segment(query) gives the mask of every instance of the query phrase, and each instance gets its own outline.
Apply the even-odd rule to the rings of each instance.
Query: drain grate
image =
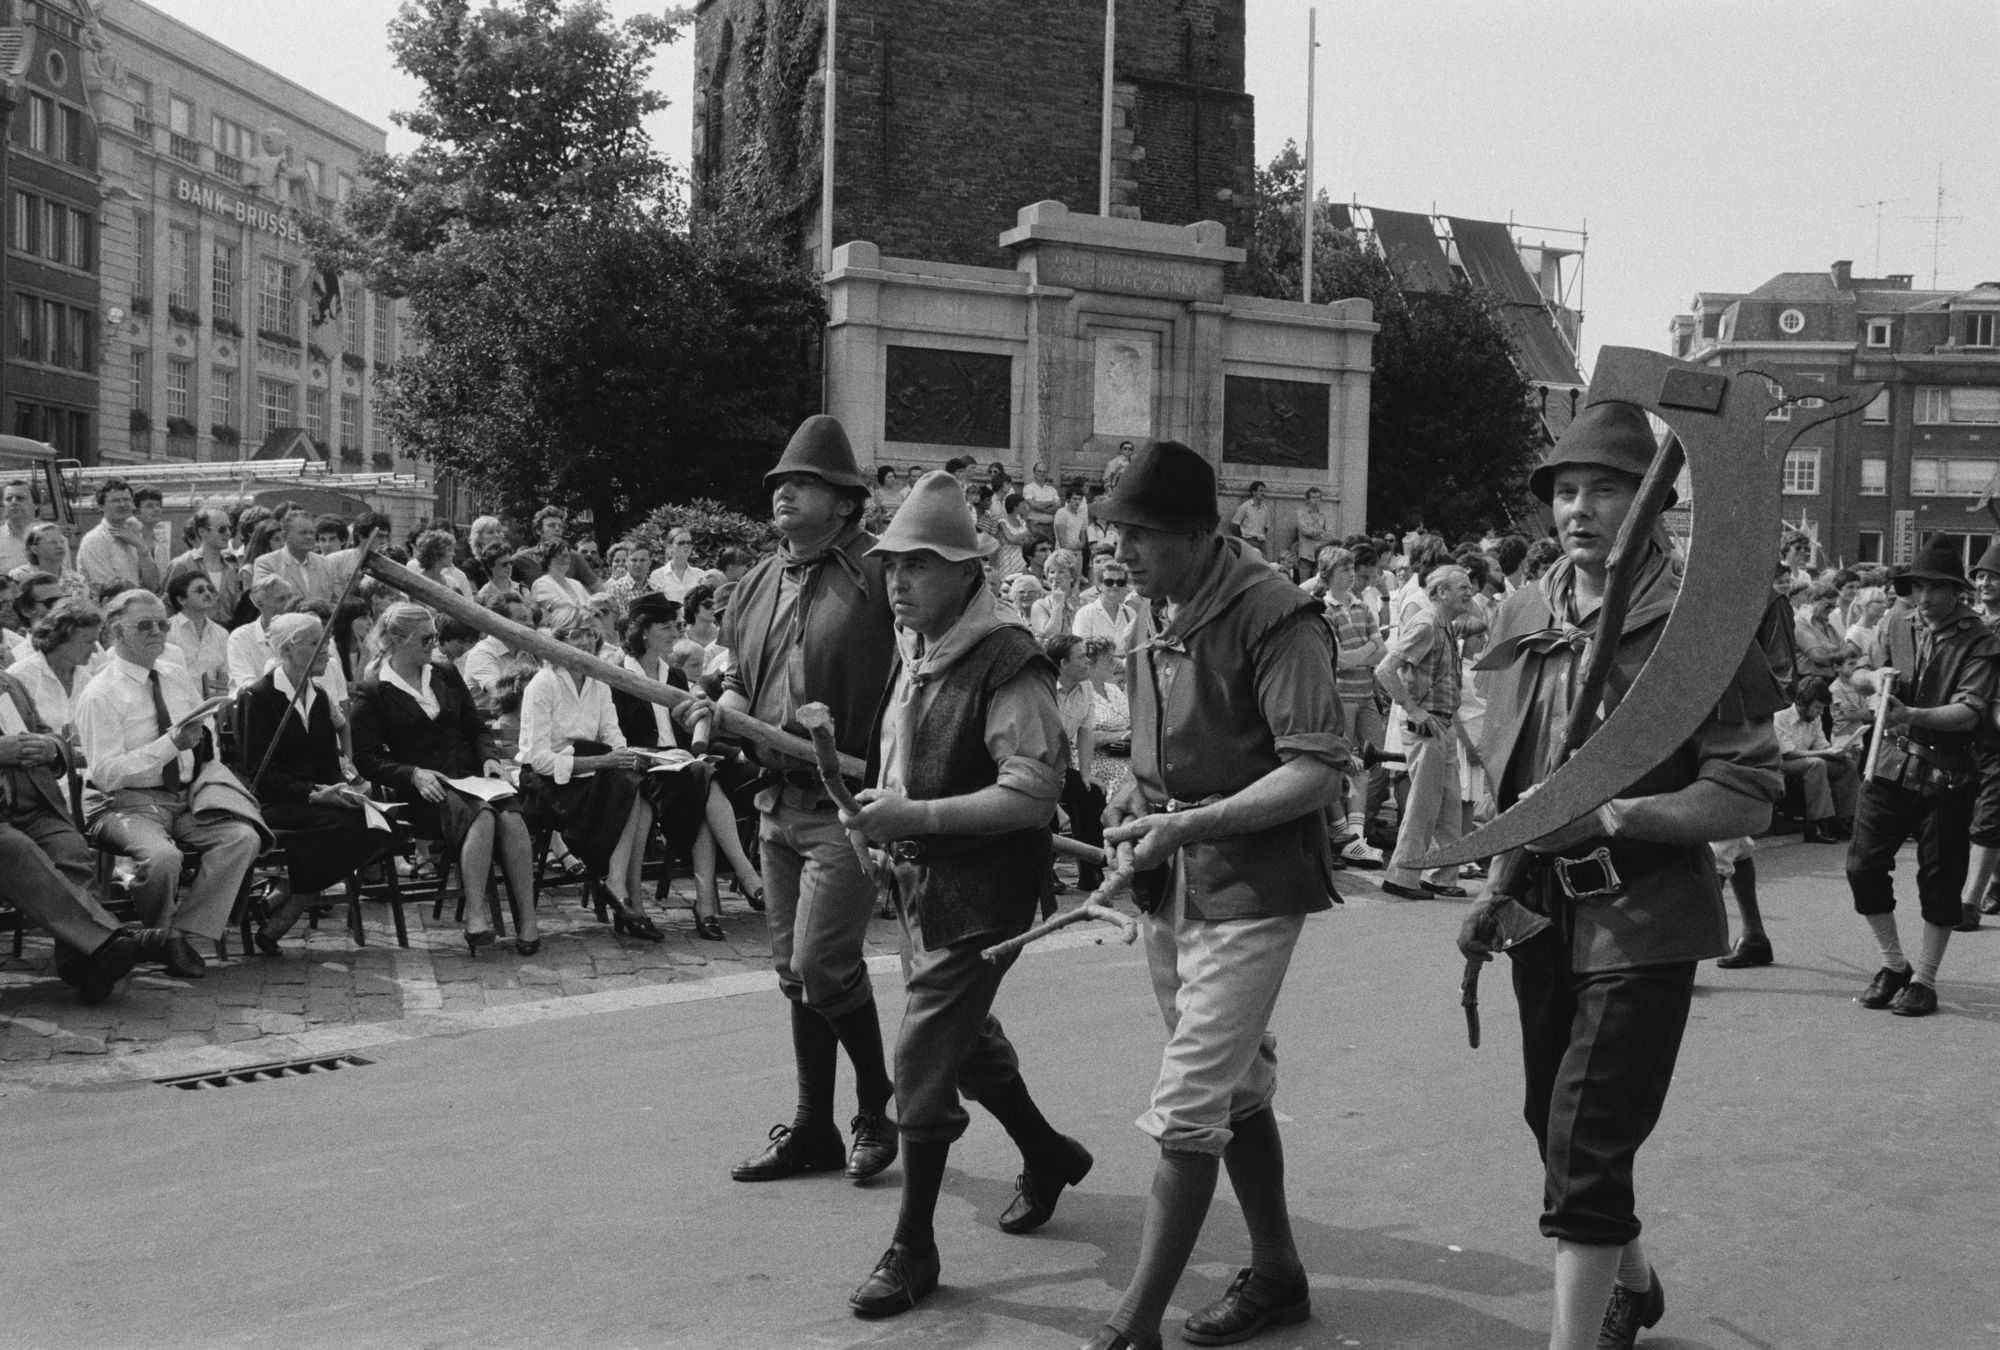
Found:
[[[156,1079],[157,1084],[186,1090],[205,1090],[313,1074],[334,1072],[345,1068],[371,1065],[374,1061],[354,1055],[334,1056],[286,1061],[254,1066],[222,1073],[195,1074]]]

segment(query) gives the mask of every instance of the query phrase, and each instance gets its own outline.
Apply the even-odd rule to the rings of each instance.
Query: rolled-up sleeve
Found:
[[[1345,713],[1334,678],[1334,648],[1330,629],[1313,609],[1302,609],[1271,632],[1253,654],[1259,706],[1270,729],[1277,754],[1283,762],[1305,755],[1342,769],[1351,762],[1351,746],[1346,736]]]
[[[1027,668],[1000,687],[989,702],[984,743],[999,769],[998,785],[1032,798],[1053,803],[1061,796],[1065,758],[1063,733],[1057,704],[1054,678],[1045,670]]]

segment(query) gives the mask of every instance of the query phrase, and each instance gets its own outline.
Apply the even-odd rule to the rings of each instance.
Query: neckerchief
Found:
[[[792,712],[806,701],[806,667],[805,640],[813,608],[820,591],[821,564],[833,562],[866,600],[869,594],[868,582],[860,566],[847,552],[845,546],[852,543],[862,528],[856,521],[846,526],[824,545],[808,553],[795,552],[789,540],[781,544],[778,557],[780,566],[798,588],[785,655],[787,687]]]

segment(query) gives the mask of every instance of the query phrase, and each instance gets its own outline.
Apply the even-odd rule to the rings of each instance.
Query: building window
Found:
[[[1960,333],[1960,345],[1968,347],[1992,347],[1996,345],[1996,323],[2000,323],[2000,314],[1991,312],[1965,314],[1961,316]]]
[[[152,85],[149,81],[127,73],[125,78],[133,106],[133,129],[144,137],[150,137],[152,125]]]
[[[1796,309],[1786,309],[1779,315],[1779,326],[1782,332],[1788,335],[1797,335],[1805,328],[1805,317],[1802,312]]]
[[[360,424],[361,420],[360,398],[343,395],[340,404],[340,445],[344,458],[358,457],[362,449]]]
[[[1817,495],[1819,488],[1820,450],[1812,448],[1796,448],[1788,451],[1783,469],[1783,492],[1787,495]]]
[[[1917,391],[1915,421],[1916,425],[1944,425],[1948,424],[1989,425],[2000,424],[2000,387],[1956,387],[1920,387]]]
[[[151,355],[150,350],[135,348],[130,351],[129,380],[130,407],[140,410],[150,410],[152,401],[151,394],[150,365]]]
[[[1857,535],[1857,561],[1865,563],[1882,563],[1883,532],[1878,530],[1862,530]]]
[[[1861,458],[1861,494],[1872,496],[1887,495],[1887,460],[1881,457],[1869,456]]]
[[[2000,462],[1991,459],[1922,457],[1911,460],[1911,491],[1913,495],[1964,497],[1980,497],[1993,480],[1996,469],[2000,469]]]
[[[237,427],[237,372],[221,367],[212,368],[210,415],[212,425]]]
[[[341,284],[342,311],[340,322],[343,350],[358,356],[362,354],[361,321],[366,302],[366,294],[357,280],[342,279]]]
[[[1868,321],[1866,333],[1866,345],[1870,348],[1881,349],[1890,347],[1892,340],[1892,321],[1887,319],[1872,319]]]
[[[305,415],[305,430],[315,443],[325,446],[327,433],[328,393],[326,389],[309,386],[306,392]]]
[[[45,154],[51,153],[56,137],[55,101],[45,95],[30,93],[26,99],[27,143],[29,149]]]
[[[274,259],[266,258],[264,262],[259,298],[259,328],[289,336],[295,336],[295,273],[293,267]]]
[[[235,323],[236,318],[235,294],[236,280],[236,249],[234,245],[217,242],[213,245],[211,287],[211,304],[214,321]]]
[[[178,226],[169,226],[169,257],[168,304],[192,311],[195,306],[194,246],[192,232]]]
[[[336,201],[340,204],[345,204],[352,195],[355,181],[351,175],[343,171],[338,171],[336,177]]]
[[[1889,421],[1891,397],[1889,388],[1884,387],[1863,411],[1861,420],[1867,424],[1885,424]]]
[[[72,307],[57,301],[27,294],[17,294],[15,300],[14,355],[21,360],[86,372],[92,369],[94,312]]]
[[[199,165],[199,147],[193,132],[195,114],[194,103],[178,96],[169,95],[169,152],[175,158],[192,166]]]
[[[325,196],[325,168],[322,162],[307,156],[304,161],[304,170],[314,196]]]
[[[91,157],[87,154],[83,115],[79,109],[59,105],[57,112],[57,125],[59,133],[59,142],[56,152],[57,157],[70,164],[85,165]]]
[[[269,379],[259,379],[259,398],[261,417],[261,433],[266,439],[276,432],[296,425],[294,386],[287,382]]]
[[[373,327],[374,361],[379,366],[391,366],[396,358],[392,322],[393,303],[388,296],[379,292],[374,296]]]
[[[166,410],[168,418],[191,421],[192,394],[192,362],[169,358],[166,373]]]
[[[152,220],[150,214],[138,213],[134,220],[135,243],[134,262],[133,301],[144,301],[150,306],[154,289],[153,246]]]
[[[1786,397],[1784,389],[1774,381],[1766,380],[1767,389],[1772,398],[1781,400],[1767,415],[1767,421],[1790,421],[1791,405],[1783,401]]]
[[[17,251],[33,254],[40,254],[40,229],[42,217],[39,199],[17,190],[13,195],[13,208],[10,236],[11,246]]]
[[[90,414],[83,411],[24,402],[16,402],[14,434],[45,442],[55,448],[59,456],[94,464],[97,457],[90,443]]]
[[[68,208],[57,202],[45,201],[43,205],[44,227],[41,253],[51,261],[63,261],[69,253],[69,228],[70,224]]]

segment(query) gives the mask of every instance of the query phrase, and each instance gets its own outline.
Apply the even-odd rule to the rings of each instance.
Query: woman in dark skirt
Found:
[[[326,669],[332,646],[320,644],[322,625],[312,614],[279,615],[268,627],[268,641],[278,664],[242,692],[244,741],[241,751],[248,776],[258,774],[255,789],[266,823],[279,834],[288,874],[268,918],[255,935],[256,946],[268,956],[282,956],[279,940],[305,910],[320,902],[320,894],[384,855],[393,840],[390,833],[369,829],[361,807],[361,794],[345,782],[329,696],[317,679]]]
[[[531,679],[523,696],[519,750],[522,790],[531,807],[556,825],[572,855],[582,862],[599,896],[615,910],[615,930],[654,942],[665,936],[645,913],[642,877],[646,843],[654,821],[651,800],[641,789],[638,756],[628,748],[616,716],[608,685],[555,667],[545,667]],[[583,607],[556,627],[554,637],[584,653],[596,655],[602,636],[589,610]]]
[[[529,834],[513,795],[488,800],[450,786],[448,779],[506,780],[506,766],[462,679],[450,665],[432,662],[438,641],[432,612],[411,602],[391,604],[377,621],[382,657],[355,689],[351,721],[357,769],[373,783],[396,790],[407,804],[403,817],[413,833],[440,841],[442,857],[458,859],[465,895],[466,942],[473,955],[494,941],[487,903],[491,864],[496,848],[510,888],[519,903],[516,949],[524,956],[539,951],[540,939],[533,903],[533,851]]]
[[[646,773],[641,787],[651,800],[662,835],[675,855],[689,862],[695,878],[695,931],[701,939],[724,940],[716,875],[718,845],[753,903],[761,905],[761,883],[736,834],[734,812],[706,762],[698,761],[679,771]],[[654,592],[632,600],[624,637],[625,667],[647,678],[685,689],[686,677],[670,665],[668,655],[685,630],[679,605]],[[614,690],[613,700],[621,730],[631,746],[665,750],[691,748],[666,707]]]

